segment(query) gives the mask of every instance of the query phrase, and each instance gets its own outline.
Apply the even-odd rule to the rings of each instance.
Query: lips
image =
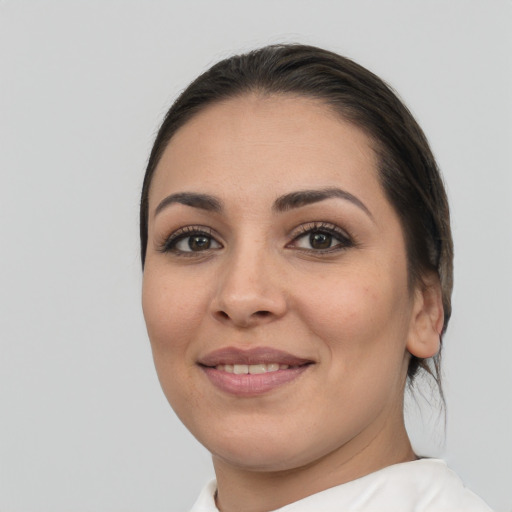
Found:
[[[215,367],[221,365],[246,365],[269,364],[276,363],[281,365],[296,366],[312,363],[312,360],[295,356],[289,353],[268,347],[259,347],[243,350],[232,347],[228,347],[211,352],[198,360],[198,364],[208,367]]]
[[[284,370],[289,368],[289,365],[286,365],[277,363],[273,363],[267,364],[262,363],[258,364],[253,364],[249,365],[245,364],[238,364],[230,365],[232,364],[217,365],[215,368],[220,371],[224,371],[229,373],[240,374],[260,374],[270,372],[274,372],[280,370]]]
[[[229,347],[211,352],[198,360],[198,364],[215,387],[228,394],[239,396],[254,396],[264,394],[293,381],[313,364],[313,360],[295,356],[286,352],[267,347],[259,347],[245,350]]]

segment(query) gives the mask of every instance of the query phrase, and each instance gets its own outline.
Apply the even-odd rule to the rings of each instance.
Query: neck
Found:
[[[341,447],[306,466],[278,471],[256,471],[245,468],[236,467],[217,457],[213,457],[218,486],[217,507],[222,512],[268,512],[329,488],[351,481],[391,465],[416,459],[406,432],[402,415],[400,419],[381,426],[377,431],[362,433]]]

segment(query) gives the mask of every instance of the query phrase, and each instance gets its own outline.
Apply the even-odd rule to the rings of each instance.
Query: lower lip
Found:
[[[204,372],[214,386],[223,391],[232,395],[248,397],[264,394],[293,381],[299,377],[302,373],[308,369],[310,365],[303,365],[298,367],[257,374],[236,374],[218,370],[211,367],[202,367]]]

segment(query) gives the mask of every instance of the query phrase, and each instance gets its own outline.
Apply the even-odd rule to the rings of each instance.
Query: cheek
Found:
[[[327,281],[321,287],[310,286],[308,294],[297,294],[303,317],[307,319],[307,324],[314,333],[325,342],[330,351],[356,357],[364,354],[365,361],[373,356],[378,359],[382,353],[392,348],[401,351],[405,348],[410,311],[406,283],[401,280],[394,281],[388,277],[368,273],[366,276],[350,276],[343,279]]]
[[[163,391],[168,401],[178,414],[197,401],[199,395],[192,384],[185,386],[187,393],[183,393],[183,382],[194,383],[189,374],[195,370],[195,364],[191,349],[191,341],[195,338],[202,319],[205,315],[204,306],[204,298],[192,288],[183,289],[186,284],[167,273],[159,272],[148,266],[144,272],[142,292],[142,306],[156,370]]]
[[[410,308],[406,288],[389,280],[373,277],[369,275],[365,278],[345,279],[341,282],[334,282],[328,290],[311,290],[307,297],[303,294],[300,306],[302,314],[318,345],[322,347],[327,370],[323,387],[326,391],[323,399],[319,399],[319,406],[329,410],[337,419],[333,423],[335,429],[341,424],[346,425],[349,432],[356,432],[359,425],[369,421],[391,401],[400,403],[406,372],[406,345]]]
[[[182,352],[186,350],[188,341],[205,313],[204,304],[204,298],[199,287],[195,288],[167,272],[160,272],[156,269],[146,268],[143,279],[142,296],[142,306],[148,332],[154,353],[173,352]]]

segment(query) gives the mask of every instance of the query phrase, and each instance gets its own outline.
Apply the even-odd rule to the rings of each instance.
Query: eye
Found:
[[[209,249],[213,249],[220,248],[220,244],[213,239],[209,236],[204,234],[197,234],[184,237],[176,241],[173,247],[176,250],[184,252],[193,252],[204,251]]]
[[[314,223],[306,225],[300,227],[302,233],[295,237],[291,245],[292,247],[304,250],[319,252],[325,252],[344,249],[355,245],[346,233],[336,226],[329,223]]]
[[[208,228],[190,227],[184,227],[171,234],[167,240],[163,244],[161,248],[161,252],[173,252],[179,254],[204,252],[206,251],[219,249],[223,247],[212,235],[212,234]]]

